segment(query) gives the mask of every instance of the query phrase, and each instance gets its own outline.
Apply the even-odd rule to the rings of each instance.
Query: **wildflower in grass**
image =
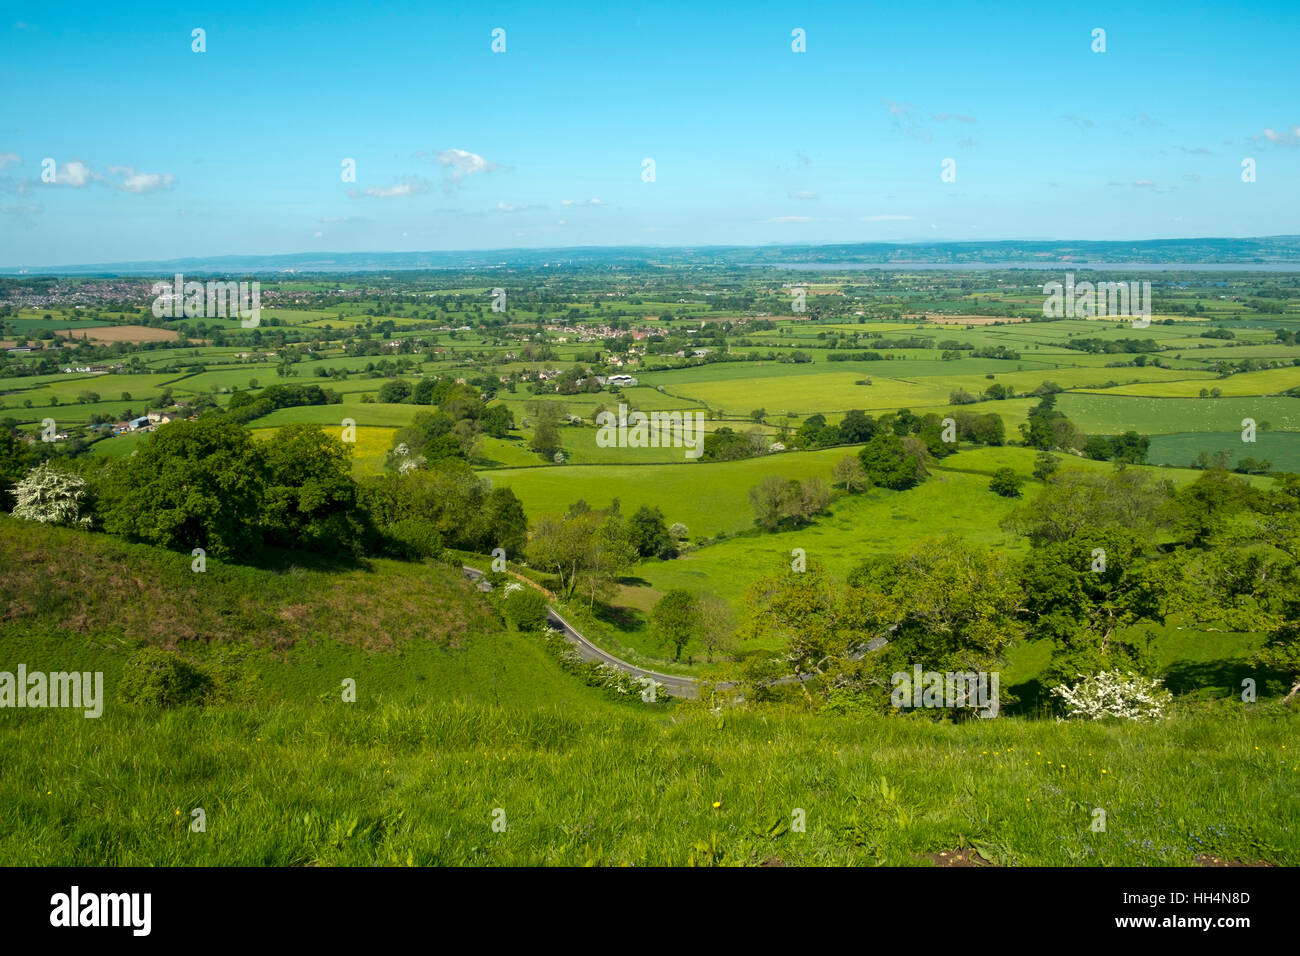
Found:
[[[715,810],[720,808],[722,804],[720,800],[714,801],[712,805]]]

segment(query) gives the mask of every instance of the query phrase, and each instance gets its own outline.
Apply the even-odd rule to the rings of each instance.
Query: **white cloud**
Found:
[[[436,154],[435,159],[445,170],[443,184],[444,189],[449,191],[459,185],[463,180],[472,175],[483,174],[501,169],[502,167],[477,154],[461,149],[447,149]]]
[[[817,198],[816,194],[810,190],[797,190],[788,193],[788,197],[791,198],[803,200],[813,200]]]
[[[0,205],[0,215],[9,216],[28,225],[32,224],[31,218],[44,209],[39,204],[29,203],[9,205]]]
[[[561,205],[564,206],[603,206],[608,204],[603,201],[594,197],[584,201],[568,199],[562,200]]]
[[[0,153],[0,170],[8,166],[17,164],[21,162],[21,158],[18,154],[10,152]]]
[[[911,115],[913,109],[912,105],[889,100],[883,98],[881,102],[892,117],[895,130],[924,142],[930,142],[932,138],[930,133],[926,130],[917,126]]]
[[[102,179],[99,175],[92,172],[89,166],[79,161],[69,161],[60,165],[56,164],[55,182],[79,188],[88,184],[89,182]]]
[[[380,198],[408,197],[429,192],[430,185],[427,181],[415,176],[410,176],[389,187],[369,187],[363,192],[356,190],[349,190],[349,196],[353,198],[365,197]]]
[[[931,118],[936,121],[941,122],[952,121],[969,124],[973,124],[977,122],[975,118],[967,115],[957,114],[952,114],[944,112],[944,113],[933,114]]]
[[[146,173],[140,173],[130,166],[112,166],[107,169],[109,174],[122,177],[120,181],[116,184],[118,188],[128,192],[139,194],[150,192],[165,188],[174,182],[174,177],[170,174]]]
[[[1289,131],[1279,131],[1267,127],[1263,129],[1259,135],[1252,137],[1255,142],[1265,140],[1275,145],[1294,146],[1300,143],[1300,126],[1292,126]]]

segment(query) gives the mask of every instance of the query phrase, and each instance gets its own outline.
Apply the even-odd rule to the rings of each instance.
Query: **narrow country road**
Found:
[[[577,647],[584,660],[609,664],[635,677],[651,678],[665,687],[668,692],[674,696],[692,698],[698,696],[697,679],[679,675],[671,675],[640,668],[618,658],[598,647],[583,635],[552,607],[548,603],[547,610],[548,620],[573,644]],[[483,578],[483,571],[463,565],[462,570],[471,580],[478,581]]]
[[[640,668],[618,658],[595,645],[575,628],[548,604],[547,609],[548,620],[572,643],[577,646],[583,660],[607,663],[633,676],[653,679],[662,685],[675,697],[696,698],[699,692],[697,679],[679,675],[671,675]],[[890,643],[887,638],[875,638],[860,646],[853,658],[857,659]],[[461,566],[465,575],[473,581],[480,581],[485,573],[469,566]],[[795,678],[787,675],[774,681],[777,685],[794,683]],[[520,576],[519,580],[545,593],[536,583]],[[719,683],[719,688],[732,685]],[[490,589],[486,581],[480,585]],[[801,675],[800,679],[807,679],[807,675]]]

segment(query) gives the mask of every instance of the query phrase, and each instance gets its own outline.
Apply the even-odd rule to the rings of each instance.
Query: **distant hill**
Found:
[[[1018,240],[993,241],[689,247],[612,246],[446,252],[347,252],[197,257],[168,260],[146,260],[27,269],[0,269],[0,275],[107,275],[193,273],[341,273],[385,271],[651,265],[689,265],[860,264],[865,266],[896,264],[1021,266],[1107,264],[1269,265],[1294,264],[1300,269],[1300,235],[1252,238],[1210,238],[1127,241]]]

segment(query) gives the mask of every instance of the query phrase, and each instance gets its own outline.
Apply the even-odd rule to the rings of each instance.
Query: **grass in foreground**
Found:
[[[1300,864],[1300,762],[1297,715],[1220,706],[1149,725],[1100,725],[1004,719],[947,725],[900,717],[828,718],[786,712],[715,714],[689,707],[669,716],[546,707],[525,709],[459,702],[363,702],[349,705],[337,701],[163,712],[115,706],[97,721],[61,712],[27,712],[0,736],[0,862],[7,865],[732,864],[922,864],[924,855],[973,845],[1001,865],[1190,865],[1201,852],[1236,861]],[[206,811],[206,832],[189,830],[195,807]],[[1105,811],[1105,832],[1093,832],[1099,810]]]

